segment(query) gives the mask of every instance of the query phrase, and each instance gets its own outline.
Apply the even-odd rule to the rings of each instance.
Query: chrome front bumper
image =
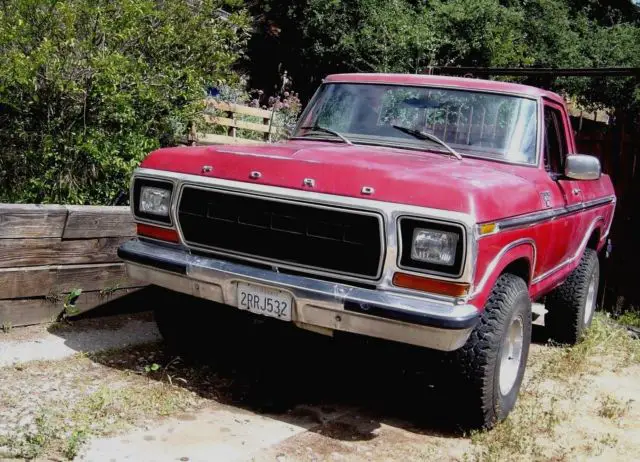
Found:
[[[292,317],[293,322],[300,327],[326,333],[338,330],[391,340],[446,351],[456,350],[465,343],[478,319],[477,309],[471,305],[457,305],[428,298],[359,287],[264,269],[205,256],[194,255],[179,247],[171,247],[140,240],[125,242],[118,250],[118,256],[125,261],[128,273],[131,278],[213,301],[237,307],[237,282],[246,282],[279,289],[291,293],[295,302]]]

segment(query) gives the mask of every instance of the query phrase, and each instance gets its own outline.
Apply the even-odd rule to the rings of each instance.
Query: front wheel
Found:
[[[514,407],[524,375],[531,338],[531,304],[527,285],[523,279],[511,274],[503,274],[497,280],[478,323],[465,345],[455,353],[460,404],[469,426],[476,428],[490,428],[509,414]]]
[[[545,326],[550,338],[560,343],[573,345],[578,342],[586,330],[591,324],[596,306],[599,278],[599,263],[596,251],[592,249],[586,249],[578,266],[570,275],[563,284],[555,289],[546,297],[545,306],[547,313],[545,317]]]

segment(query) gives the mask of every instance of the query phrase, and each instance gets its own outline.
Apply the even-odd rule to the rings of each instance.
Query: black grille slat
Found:
[[[261,259],[373,279],[379,277],[380,263],[383,251],[380,232],[380,219],[374,215],[364,215],[341,209],[325,209],[303,204],[276,201],[265,198],[252,197],[211,190],[206,190],[186,186],[183,191],[178,210],[180,224],[185,240],[191,245],[238,255],[242,254]]]

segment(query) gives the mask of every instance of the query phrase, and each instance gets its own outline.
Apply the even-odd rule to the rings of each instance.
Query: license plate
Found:
[[[238,283],[237,290],[238,304],[238,308],[262,315],[276,318],[285,321],[291,321],[292,301],[292,297],[289,293],[277,290],[245,283]]]

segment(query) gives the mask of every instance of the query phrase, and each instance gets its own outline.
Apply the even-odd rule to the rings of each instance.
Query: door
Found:
[[[565,109],[560,105],[545,101],[544,110],[544,136],[543,155],[545,169],[549,175],[552,190],[551,195],[556,196],[561,195],[565,211],[570,211],[572,206],[579,205],[583,200],[582,193],[578,182],[564,178],[564,167],[567,154],[575,149],[568,140],[572,140]],[[581,237],[577,234],[581,227],[582,213],[576,212],[560,215],[554,221],[552,227],[553,242],[550,248],[551,252],[546,258],[546,268],[553,268],[574,255],[580,245]],[[554,206],[558,203],[556,199]]]

